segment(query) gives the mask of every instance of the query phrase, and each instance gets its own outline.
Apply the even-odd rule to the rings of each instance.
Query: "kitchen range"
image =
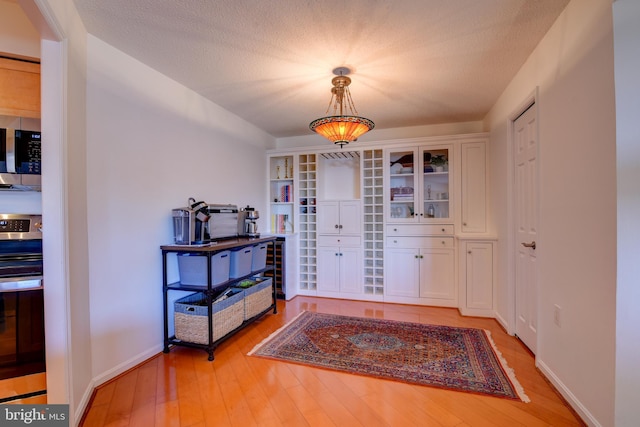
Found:
[[[0,214],[0,380],[37,373],[45,371],[44,306],[43,298],[42,216],[38,215]]]

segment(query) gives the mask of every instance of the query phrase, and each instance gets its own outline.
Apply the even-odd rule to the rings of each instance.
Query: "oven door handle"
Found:
[[[27,277],[6,278],[0,279],[0,293],[5,292],[10,292],[32,290],[43,289],[42,280],[42,276],[31,276]]]

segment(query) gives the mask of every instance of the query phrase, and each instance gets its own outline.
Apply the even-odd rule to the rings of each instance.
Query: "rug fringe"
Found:
[[[526,403],[530,403],[530,399],[525,392],[524,389],[516,378],[515,372],[508,364],[506,360],[498,349],[491,335],[490,331],[485,329],[484,331],[498,359],[512,384],[516,390],[516,392],[522,401]]]
[[[255,346],[252,350],[247,353],[248,357],[252,355],[267,342],[282,331],[282,330],[286,328],[295,321],[307,311],[305,310],[301,312],[283,326],[272,333]]]

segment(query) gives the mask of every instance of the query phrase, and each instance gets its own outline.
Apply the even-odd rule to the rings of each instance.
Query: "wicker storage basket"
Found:
[[[257,315],[268,308],[273,304],[273,300],[272,279],[265,277],[253,277],[251,280],[256,282],[256,284],[248,288],[243,289],[244,293],[244,320],[247,320]]]
[[[206,296],[202,293],[195,293],[175,301],[174,306],[175,335],[178,340],[199,344],[208,344],[208,316],[207,307],[203,303]],[[213,304],[212,309],[213,341],[218,340],[241,325],[244,319],[244,292],[239,292],[233,295]]]

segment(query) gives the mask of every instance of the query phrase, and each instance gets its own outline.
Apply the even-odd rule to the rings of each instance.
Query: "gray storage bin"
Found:
[[[207,256],[186,253],[184,254],[178,254],[178,265],[181,284],[186,285],[207,287],[207,273],[206,269],[207,263]],[[230,266],[230,251],[221,251],[211,256],[211,261],[212,287],[229,280]]]
[[[253,245],[252,254],[252,258],[251,271],[254,272],[264,269],[266,266],[267,250],[268,246],[265,242],[261,244]]]
[[[230,261],[230,270],[229,274],[230,278],[236,278],[240,277],[245,276],[251,273],[252,255],[252,246],[245,247],[231,250]]]

